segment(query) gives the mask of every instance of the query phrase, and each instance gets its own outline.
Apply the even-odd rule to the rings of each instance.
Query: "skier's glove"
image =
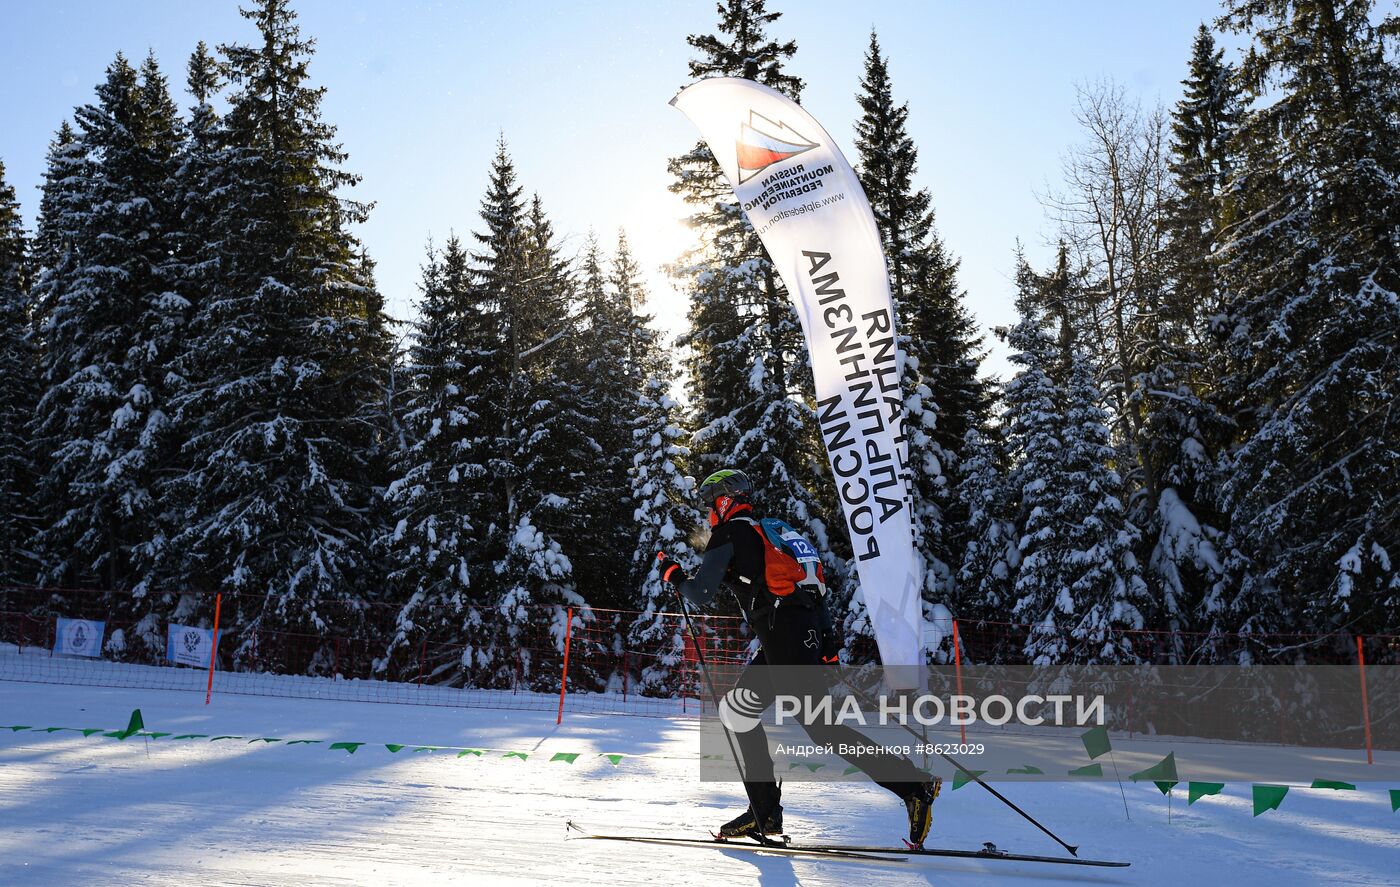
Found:
[[[681,564],[668,556],[663,552],[658,552],[658,569],[663,580],[672,584],[678,584],[687,578]]]

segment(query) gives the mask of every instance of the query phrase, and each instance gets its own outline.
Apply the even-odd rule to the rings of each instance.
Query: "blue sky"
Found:
[[[329,89],[323,109],[351,156],[347,168],[365,179],[354,195],[377,204],[362,232],[392,314],[409,316],[425,242],[478,228],[477,210],[498,133],[505,133],[525,188],[539,192],[569,252],[579,249],[590,226],[609,244],[623,226],[650,277],[658,326],[675,331],[686,307],[659,269],[688,243],[681,204],[667,192],[666,160],[695,142],[696,132],[667,102],[688,80],[686,34],[713,31],[717,18],[712,0],[596,0],[590,3],[303,0],[296,5],[304,33],[318,40],[312,78]],[[961,278],[971,307],[985,327],[1013,318],[1012,255],[1019,236],[1036,264],[1047,263],[1054,234],[1037,198],[1058,181],[1062,156],[1080,138],[1072,118],[1076,84],[1111,77],[1146,104],[1176,102],[1196,26],[1218,14],[1216,2],[944,2],[769,0],[769,10],[784,13],[769,32],[800,47],[789,70],[805,79],[804,105],[850,150],[855,98],[870,30],[876,28],[890,63],[896,97],[909,102],[911,132],[920,150],[919,183],[932,191],[941,235],[963,262]],[[112,2],[50,0],[8,4],[0,40],[0,156],[32,225],[46,146],[59,122],[87,101],[117,50],[139,60],[153,48],[184,107],[184,63],[197,42],[253,41],[253,29],[238,15],[236,0]],[[989,366],[1005,369],[998,354]]]

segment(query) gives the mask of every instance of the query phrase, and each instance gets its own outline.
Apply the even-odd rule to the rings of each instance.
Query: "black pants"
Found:
[[[761,642],[761,650],[747,666],[735,686],[756,692],[767,711],[778,694],[818,699],[829,693],[834,667],[820,662],[822,624],[819,609],[784,602],[775,612],[752,616],[750,620]],[[754,815],[762,822],[778,803],[778,792],[768,738],[761,724],[736,735],[743,764],[744,783]],[[875,782],[903,799],[928,777],[904,756],[886,753],[841,755],[851,764],[866,773]],[[848,725],[824,723],[821,718],[801,724],[813,742],[837,749],[873,745],[870,739]],[[803,666],[772,671],[764,666]]]

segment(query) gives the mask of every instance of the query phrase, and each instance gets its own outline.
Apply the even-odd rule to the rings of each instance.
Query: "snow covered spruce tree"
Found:
[[[482,538],[483,569],[477,571],[472,598],[491,614],[480,623],[467,626],[465,663],[476,683],[506,685],[520,678],[528,682],[554,680],[553,666],[536,660],[563,650],[567,606],[576,607],[575,620],[586,621],[591,615],[575,588],[572,563],[555,533],[573,528],[568,511],[572,498],[586,481],[580,453],[587,449],[587,430],[573,427],[579,416],[571,387],[579,375],[569,350],[574,321],[570,313],[572,286],[538,199],[527,208],[503,139],[498,147],[480,214],[485,228],[474,234],[478,247],[473,257],[471,300],[479,320],[471,331],[473,390],[480,398],[482,461],[486,469],[479,512],[470,514]]]
[[[1400,427],[1391,419],[1400,393],[1400,77],[1395,54],[1396,21],[1390,16],[1379,29],[1373,22],[1373,4],[1364,0],[1238,0],[1228,3],[1221,23],[1253,40],[1239,72],[1250,102],[1234,138],[1237,159],[1230,190],[1245,196],[1238,220],[1225,231],[1220,274],[1225,293],[1232,375],[1226,382],[1242,437],[1223,494],[1223,509],[1229,514],[1234,573],[1241,583],[1232,605],[1240,629],[1252,633],[1305,630],[1372,633],[1400,631],[1400,525],[1394,520],[1400,496]]]
[[[31,271],[29,249],[14,189],[6,180],[4,165],[0,160],[0,390],[5,393],[0,399],[0,587],[32,583],[37,566],[30,545],[38,519],[35,512],[38,471],[28,433],[37,398],[37,353],[31,331],[32,308],[29,289]]]
[[[629,560],[628,587],[633,607],[641,611],[628,629],[624,644],[629,654],[627,666],[638,678],[640,692],[669,697],[681,689],[684,634],[680,620],[659,615],[676,610],[675,589],[662,581],[655,568],[657,552],[664,551],[692,571],[700,560],[690,541],[702,518],[694,501],[694,481],[685,471],[689,458],[683,406],[670,394],[675,379],[670,356],[640,310],[647,299],[634,258],[621,233],[610,277],[615,294],[629,306],[634,323],[628,359],[638,375],[629,441],[630,525],[635,531],[634,548]]]
[[[581,374],[567,381],[575,382],[580,427],[587,427],[589,439],[598,447],[585,467],[584,479],[569,510],[576,524],[566,548],[570,551],[577,584],[594,607],[627,609],[637,602],[630,564],[636,537],[629,477],[633,429],[639,413],[638,397],[646,362],[654,362],[655,336],[645,329],[645,320],[635,313],[632,299],[638,286],[636,266],[622,238],[612,271],[622,270],[622,286],[618,286],[605,266],[596,238],[590,235],[583,254],[579,278],[577,331],[572,345]],[[627,626],[618,626],[623,635]]]
[[[887,58],[881,55],[877,36],[872,32],[857,100],[863,112],[856,126],[860,181],[874,211],[884,248],[900,329],[900,345],[905,357],[903,384],[907,414],[915,542],[925,576],[923,594],[928,605],[950,599],[966,536],[967,516],[955,494],[965,435],[986,422],[992,400],[987,385],[977,378],[981,341],[975,323],[963,304],[957,280],[958,265],[938,236],[929,191],[914,186],[918,151],[907,131],[908,104],[895,105]]]
[[[335,636],[362,634],[366,601],[380,592],[366,548],[371,538],[375,449],[380,428],[366,414],[379,404],[390,353],[382,304],[363,255],[347,226],[365,217],[366,207],[337,195],[358,180],[340,168],[346,157],[319,112],[324,89],[308,85],[312,41],[303,38],[286,0],[264,0],[241,13],[259,30],[256,45],[222,45],[223,70],[232,89],[228,112],[219,128],[219,153],[206,178],[206,193],[219,196],[197,266],[217,268],[192,316],[186,347],[176,364],[185,386],[176,403],[188,472],[169,487],[181,520],[171,556],[192,588],[239,593],[225,602],[224,615],[235,658],[242,663],[322,674],[336,668]]]
[[[1144,628],[1149,600],[1133,550],[1140,532],[1125,518],[1121,478],[1111,466],[1116,454],[1110,442],[1107,416],[1091,364],[1076,345],[1068,306],[1073,286],[1066,249],[1062,244],[1055,272],[1047,276],[1036,275],[1023,265],[1018,274],[1020,321],[1011,329],[1007,342],[1015,351],[1011,360],[1022,368],[1006,387],[1004,423],[1013,467],[1009,480],[1011,495],[1018,499],[1019,564],[1012,590],[1012,617],[1030,626],[1022,653],[1032,663],[1137,661],[1145,657],[1120,630]],[[1053,316],[1060,324],[1057,342],[1047,327]]]
[[[690,295],[690,331],[678,344],[689,349],[687,386],[695,414],[694,469],[699,477],[724,465],[741,466],[754,482],[759,507],[792,523],[830,554],[827,567],[832,586],[841,587],[845,532],[815,421],[807,349],[795,311],[772,262],[746,218],[708,148],[700,143],[668,164],[674,180],[670,188],[696,210],[688,221],[701,243],[674,268]],[[687,37],[696,54],[689,64],[690,77],[743,76],[797,99],[803,83],[782,69],[796,51],[795,42],[777,43],[765,31],[781,14],[767,12],[764,0],[726,0],[719,5],[718,33]]]
[[[970,621],[987,620],[1005,622],[1009,616],[1011,582],[1020,562],[1004,454],[1002,428],[981,431],[972,427],[963,441],[959,483],[955,493],[967,522],[961,534],[965,539],[960,558],[955,592],[951,599],[952,608],[960,620]]]
[[[391,599],[402,602],[393,634],[379,669],[401,677],[423,677],[431,682],[456,682],[471,663],[461,661],[460,649],[467,626],[481,624],[483,602],[473,597],[482,542],[474,519],[490,514],[482,490],[487,483],[486,420],[494,406],[481,400],[492,390],[476,377],[484,364],[481,346],[489,332],[481,328],[482,316],[475,305],[468,254],[459,239],[452,235],[440,251],[430,249],[423,271],[420,302],[405,366],[406,388],[401,424],[405,445],[394,455],[393,478],[385,493],[392,527],[378,546],[388,560],[387,575]]]
[[[154,485],[168,446],[168,366],[186,305],[169,278],[167,238],[172,222],[170,179],[179,143],[179,120],[153,57],[138,71],[118,54],[97,90],[97,102],[77,109],[78,134],[71,153],[52,154],[50,173],[64,176],[48,190],[42,255],[46,265],[36,293],[41,305],[43,395],[36,411],[37,448],[51,456],[39,491],[49,510],[38,537],[44,582],[59,586],[87,585],[111,590],[108,612],[139,619],[135,639],[116,631],[108,637],[108,651],[136,656],[162,648],[161,629],[139,583],[148,541],[163,534]]]
[[[1215,257],[1220,226],[1226,217],[1226,186],[1231,162],[1228,146],[1238,112],[1238,95],[1231,66],[1225,64],[1209,30],[1202,25],[1194,41],[1184,95],[1172,112],[1169,166],[1173,188],[1163,206],[1163,283],[1154,302],[1138,317],[1140,352],[1147,367],[1141,376],[1144,475],[1155,482],[1155,500],[1147,503],[1151,510],[1141,515],[1145,537],[1148,579],[1161,606],[1161,626],[1171,632],[1170,661],[1214,659],[1210,647],[1187,643],[1179,631],[1201,632],[1211,636],[1224,627],[1218,597],[1223,587],[1223,519],[1217,508],[1223,475],[1220,455],[1229,444],[1232,424],[1222,412],[1217,393],[1219,338],[1211,320],[1219,315],[1221,295]]]

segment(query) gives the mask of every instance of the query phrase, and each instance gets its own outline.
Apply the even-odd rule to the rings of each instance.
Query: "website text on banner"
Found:
[[[737,198],[772,259],[795,304],[811,354],[820,425],[854,547],[861,588],[888,680],[913,687],[915,666],[922,663],[922,571],[913,546],[906,468],[907,448],[894,313],[882,247],[872,211],[855,174],[825,129],[797,104],[775,90],[747,80],[715,77],[687,87],[671,102],[697,126],[731,184]],[[907,679],[893,667],[910,666]]]

